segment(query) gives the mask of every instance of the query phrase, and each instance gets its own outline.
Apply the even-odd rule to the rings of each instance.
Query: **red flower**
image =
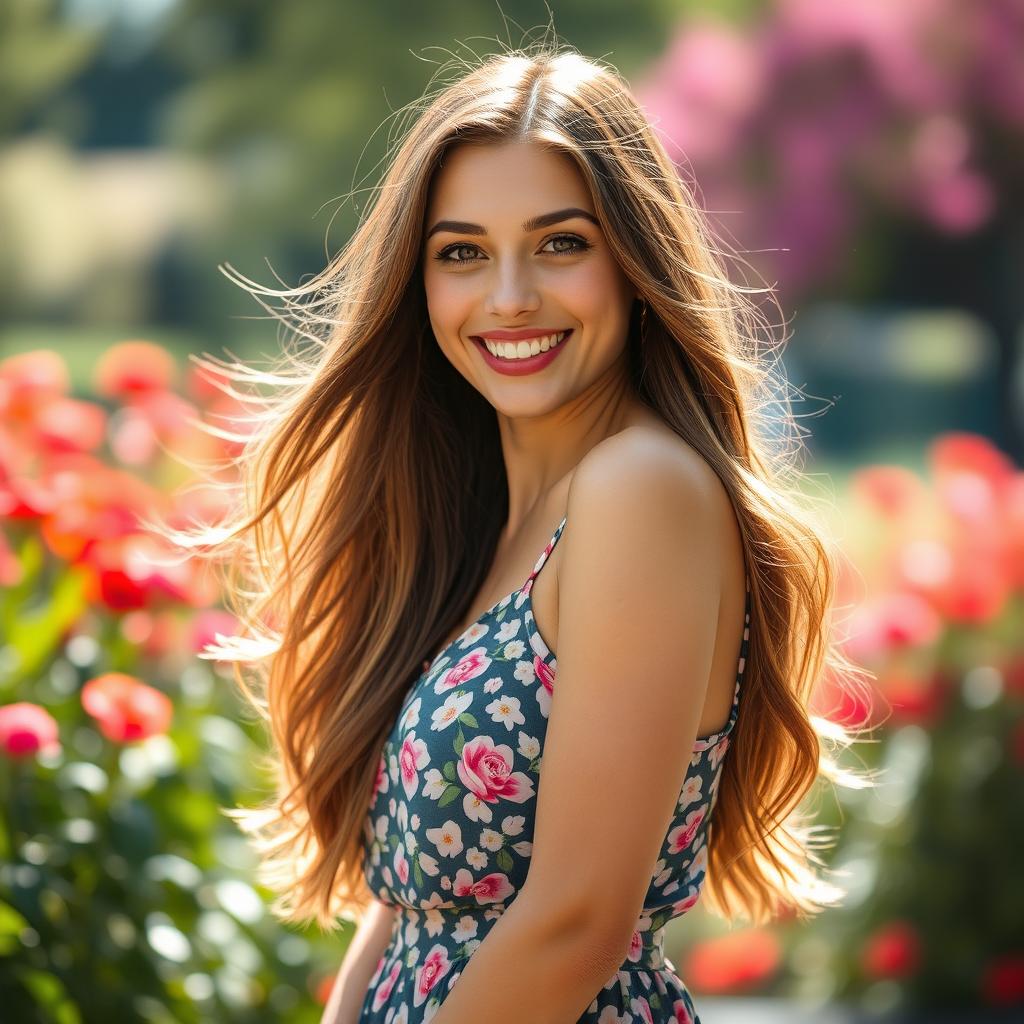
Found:
[[[987,966],[981,982],[982,992],[987,1003],[991,1005],[1015,1005],[1024,1003],[1024,953],[1011,953],[996,958]]]
[[[104,352],[97,364],[94,375],[94,387],[100,395],[122,399],[150,392],[166,390],[173,384],[176,376],[176,366],[172,355],[158,344],[143,340],[131,340],[116,344]]]
[[[773,932],[760,928],[749,928],[698,943],[688,956],[683,976],[693,980],[695,988],[708,993],[719,993],[754,987],[768,979],[778,968],[781,958],[779,942]]]
[[[889,978],[905,978],[915,974],[921,959],[921,945],[917,932],[908,921],[897,920],[884,925],[870,936],[862,952],[862,967],[866,975],[872,979]]]
[[[915,504],[921,501],[925,495],[925,488],[919,477],[910,470],[897,466],[878,465],[863,468],[851,474],[850,483],[853,494],[862,499],[888,519],[896,519],[910,512]]]
[[[236,617],[228,611],[220,609],[203,609],[197,613],[191,624],[190,635],[190,649],[195,653],[201,653],[209,645],[217,642],[215,634],[219,633],[229,637],[236,635],[239,631],[239,623]]]
[[[879,675],[878,686],[891,706],[892,716],[886,723],[890,725],[905,724],[917,724],[928,727],[942,715],[951,685],[939,670],[924,674],[894,668]]]
[[[84,685],[81,696],[83,709],[98,721],[102,733],[110,740],[120,743],[128,743],[166,732],[169,727],[173,712],[172,702],[164,693],[126,674],[111,672],[94,678]]]
[[[92,403],[70,398],[57,398],[40,408],[35,418],[34,427],[38,440],[43,447],[57,451],[93,451],[102,444],[106,427],[106,413],[103,408]]]
[[[34,350],[11,356],[0,362],[0,410],[5,420],[32,420],[38,408],[54,399],[67,394],[69,387],[69,374],[64,360],[57,352],[49,350]]]
[[[19,702],[0,707],[0,747],[7,756],[14,758],[30,757],[41,751],[47,753],[60,753],[60,748],[57,721],[41,706],[27,702]]]

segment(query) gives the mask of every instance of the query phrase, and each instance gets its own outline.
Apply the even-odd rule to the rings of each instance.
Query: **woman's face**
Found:
[[[631,306],[638,294],[609,251],[585,183],[570,158],[532,143],[460,144],[449,150],[433,181],[426,211],[423,247],[423,274],[429,317],[437,342],[454,367],[500,412],[509,415],[537,415],[570,401],[609,374],[621,373]],[[495,354],[487,351],[483,337],[500,346]]]

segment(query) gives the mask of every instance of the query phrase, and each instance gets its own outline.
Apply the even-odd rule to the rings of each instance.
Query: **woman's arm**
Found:
[[[373,900],[348,947],[321,1019],[321,1024],[357,1024],[359,1014],[370,980],[389,941],[397,909]]]

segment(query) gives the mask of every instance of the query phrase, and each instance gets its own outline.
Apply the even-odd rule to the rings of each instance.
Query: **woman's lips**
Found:
[[[492,355],[481,338],[477,337],[472,338],[488,365],[500,373],[510,376],[517,376],[537,372],[550,364],[570,341],[574,332],[570,328],[560,343],[544,352],[522,359],[505,359]]]

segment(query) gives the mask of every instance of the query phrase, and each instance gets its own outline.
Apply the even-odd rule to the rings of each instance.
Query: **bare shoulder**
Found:
[[[731,500],[722,481],[703,457],[667,426],[638,425],[629,427],[594,446],[578,464],[569,486],[567,518],[574,525],[582,515],[587,519],[601,516],[601,509],[608,510],[652,502],[670,509],[691,511],[702,519],[723,523],[735,516]]]

